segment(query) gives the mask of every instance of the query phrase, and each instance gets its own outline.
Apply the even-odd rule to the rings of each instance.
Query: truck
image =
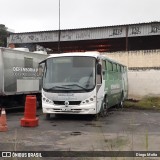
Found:
[[[123,101],[127,98],[128,92],[128,88],[127,67],[111,59],[106,56],[102,55],[98,52],[79,52],[75,53],[67,53],[57,54],[51,55],[39,64],[43,67],[42,99],[42,105],[43,113],[46,114],[46,119],[50,118],[50,115],[53,114],[57,115],[60,114],[74,114],[97,115],[106,116],[109,108],[116,105],[123,107]]]
[[[7,108],[7,109],[15,107],[24,107],[25,97],[25,96],[29,94],[33,94],[37,96],[37,102],[41,100],[41,86],[42,80],[40,75],[39,77],[38,68],[39,62],[45,59],[49,55],[45,54],[30,52],[25,48],[15,48],[13,49],[0,47],[0,108]]]

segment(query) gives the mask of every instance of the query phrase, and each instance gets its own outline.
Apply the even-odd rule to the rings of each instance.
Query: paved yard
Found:
[[[69,151],[160,151],[160,112],[139,110],[116,110],[110,111],[108,116],[104,118],[99,118],[97,121],[87,116],[77,116],[73,115],[57,116],[59,117],[52,116],[50,120],[46,120],[41,110],[38,110],[37,115],[39,118],[39,126],[33,128],[20,126],[20,120],[23,116],[23,112],[13,112],[7,114],[7,121],[9,130],[6,132],[0,132],[0,150],[3,151]],[[128,158],[118,158],[127,160]],[[108,159],[114,159],[113,157]]]

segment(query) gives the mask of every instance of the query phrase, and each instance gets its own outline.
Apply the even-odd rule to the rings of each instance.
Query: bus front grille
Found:
[[[81,101],[68,101],[69,103],[69,105],[80,105]],[[53,101],[55,105],[65,105],[65,101]]]

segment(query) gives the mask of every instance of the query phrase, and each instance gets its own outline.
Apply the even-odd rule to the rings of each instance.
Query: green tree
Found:
[[[8,32],[7,31],[7,27],[4,26],[6,25],[0,24],[0,47],[6,47],[7,45],[7,38]]]

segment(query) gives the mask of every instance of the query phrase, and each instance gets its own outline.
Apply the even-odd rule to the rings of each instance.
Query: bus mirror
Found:
[[[44,60],[40,62],[38,66],[38,76],[42,77],[40,76],[42,76],[44,71],[44,67],[46,63],[46,60]]]
[[[98,62],[97,67],[97,74],[100,75],[101,75],[102,69],[101,63],[100,65]]]

